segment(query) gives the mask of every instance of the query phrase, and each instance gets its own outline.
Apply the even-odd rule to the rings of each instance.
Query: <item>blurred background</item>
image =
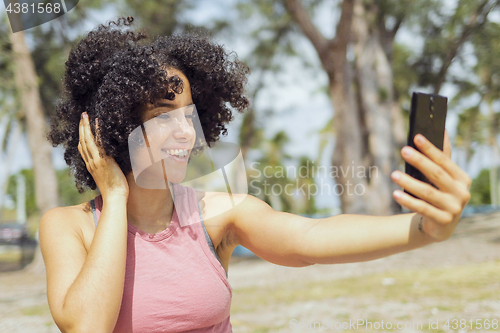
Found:
[[[37,230],[41,215],[52,207],[80,204],[95,197],[99,192],[78,193],[60,147],[54,148],[43,138],[61,91],[61,81],[70,48],[85,34],[98,25],[122,16],[134,16],[134,28],[145,29],[151,37],[204,29],[250,67],[248,94],[253,105],[243,114],[236,113],[224,140],[239,144],[248,170],[249,192],[270,204],[274,209],[317,218],[343,213],[389,215],[403,212],[390,195],[396,187],[389,177],[393,169],[405,170],[399,151],[406,144],[411,93],[417,91],[448,96],[447,130],[451,138],[452,159],[473,178],[470,201],[455,235],[448,241],[407,253],[366,263],[291,269],[267,264],[238,247],[229,274],[234,291],[232,318],[234,332],[288,332],[293,318],[299,322],[369,318],[399,321],[412,319],[427,324],[429,319],[464,318],[499,319],[500,241],[499,143],[500,97],[500,1],[486,0],[276,0],[147,0],[106,1],[92,0],[78,3],[72,10],[50,22],[13,34],[5,10],[0,11],[0,296],[0,332],[57,332],[46,303],[43,261],[37,246]],[[365,170],[375,166],[377,174],[332,174],[330,170]],[[337,190],[350,184],[363,190],[353,195]],[[479,328],[470,324],[465,331]]]

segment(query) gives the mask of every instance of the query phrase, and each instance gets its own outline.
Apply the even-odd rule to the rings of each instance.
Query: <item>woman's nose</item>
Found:
[[[173,134],[174,138],[179,139],[191,139],[194,134],[194,129],[192,123],[187,119],[185,115],[182,115],[175,117],[174,122],[175,122],[175,126]]]

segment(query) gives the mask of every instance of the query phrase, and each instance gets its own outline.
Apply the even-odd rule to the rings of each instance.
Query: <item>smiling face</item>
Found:
[[[141,136],[146,138],[146,147],[134,149],[130,146],[132,163],[136,170],[141,170],[140,176],[136,175],[136,181],[139,186],[147,188],[166,188],[165,180],[175,183],[180,183],[185,177],[188,160],[197,138],[197,132],[201,130],[195,106],[193,102],[189,82],[181,71],[174,69],[168,69],[169,75],[176,75],[183,80],[183,90],[181,94],[175,94],[175,100],[161,99],[152,104],[145,105],[141,110],[143,125],[135,130],[130,136]],[[129,144],[134,140],[129,140]]]

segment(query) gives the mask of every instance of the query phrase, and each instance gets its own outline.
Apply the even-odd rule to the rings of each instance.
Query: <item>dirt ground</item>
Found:
[[[293,285],[315,286],[329,280],[333,284],[358,278],[367,278],[378,274],[416,269],[455,267],[480,263],[490,263],[500,266],[500,212],[462,219],[454,235],[445,242],[432,244],[423,248],[368,262],[336,265],[318,265],[302,268],[291,268],[274,265],[258,259],[234,259],[229,268],[229,280],[233,289],[233,306],[231,317],[234,332],[385,332],[396,331],[385,329],[342,329],[333,327],[333,320],[346,322],[360,318],[379,320],[420,321],[425,324],[423,328],[405,328],[399,332],[500,332],[500,328],[487,330],[457,329],[443,329],[442,322],[451,316],[458,318],[500,318],[500,300],[496,298],[460,301],[457,308],[456,300],[448,302],[425,297],[418,302],[383,301],[371,296],[310,297],[301,297],[288,301],[270,299],[248,306],[255,298],[251,298],[252,290],[269,292],[269,296],[284,286]],[[0,332],[16,333],[59,332],[52,319],[47,305],[45,276],[35,276],[20,272],[0,272]],[[306,323],[322,319],[332,319],[330,328],[307,328]],[[483,287],[497,293],[500,288],[499,279]],[[439,331],[427,328],[429,319],[440,321]],[[383,278],[380,286],[394,284],[393,278]],[[310,289],[311,295],[317,291]]]

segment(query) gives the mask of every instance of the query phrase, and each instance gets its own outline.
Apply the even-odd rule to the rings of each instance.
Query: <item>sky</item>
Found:
[[[285,149],[288,154],[298,157],[304,155],[314,160],[318,156],[319,138],[318,132],[333,115],[331,103],[325,94],[317,91],[328,82],[324,72],[304,69],[299,60],[290,58],[283,61],[285,70],[277,76],[269,74],[265,77],[266,91],[260,94],[255,102],[257,109],[268,108],[275,110],[274,116],[266,119],[265,128],[267,138],[284,129],[291,140]],[[193,23],[202,24],[222,15],[236,15],[231,9],[231,0],[199,1],[196,8],[185,15]],[[316,25],[327,38],[333,36],[335,25],[329,22],[336,21],[338,14],[329,4],[320,9],[314,17]],[[22,169],[31,167],[31,159],[26,138],[21,136],[16,152],[14,163],[10,171],[11,175]],[[84,30],[89,31],[98,24],[114,19],[118,16],[111,5],[101,10],[92,12],[91,18],[84,25]],[[245,57],[249,51],[248,41],[242,38],[232,39],[222,37],[218,38],[229,50],[233,50],[238,54],[240,59]],[[485,148],[479,150],[474,160],[468,165],[467,170],[471,176],[475,176],[479,171],[489,163],[489,150]],[[242,119],[242,115],[236,114],[235,119],[229,126],[228,135],[222,141],[237,142],[238,129]],[[397,36],[397,41],[403,43],[411,42],[413,47],[421,47],[423,40],[419,40],[407,30],[402,29]],[[311,63],[318,64],[318,60],[314,50],[308,41],[300,39],[300,49]],[[319,208],[329,207],[334,208],[339,206],[339,198],[326,195],[316,197]],[[445,127],[453,138],[458,117],[457,112],[449,111]],[[53,149],[53,159],[55,167],[59,169],[66,167],[61,147]],[[330,158],[334,143],[332,140],[327,147],[321,163],[330,166]],[[452,159],[464,169],[464,154],[454,149]],[[451,96],[455,94],[451,86],[443,86],[442,95]],[[252,27],[237,25],[236,30],[241,31],[242,35]],[[0,155],[0,164],[3,168],[6,157]],[[3,137],[4,127],[0,122],[0,138]],[[250,84],[256,79],[250,74]],[[220,8],[229,8],[221,12]],[[332,184],[332,180],[325,180]],[[460,70],[458,67],[451,70]]]

